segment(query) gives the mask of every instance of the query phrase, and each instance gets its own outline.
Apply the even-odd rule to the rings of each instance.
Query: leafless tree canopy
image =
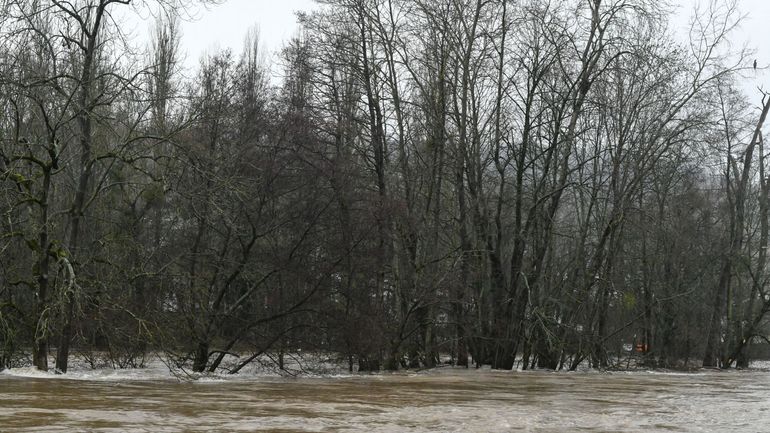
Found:
[[[179,21],[205,2],[104,0],[1,0],[0,15],[0,368],[25,364],[66,372],[73,353],[122,367],[141,365],[147,353],[159,351],[195,372],[237,371],[267,356],[283,368],[284,356],[301,351],[325,355],[355,371],[430,367],[443,363],[550,369],[694,366],[744,367],[768,336],[768,258],[770,175],[766,175],[763,133],[770,97],[761,90],[744,97],[740,81],[762,70],[750,54],[729,43],[741,17],[733,1],[704,2],[692,18],[687,42],[679,42],[669,27],[670,7],[651,0],[324,0],[318,11],[298,15],[302,31],[286,44],[276,64],[266,65],[257,30],[244,29],[243,52],[224,50],[204,56],[190,79],[182,75]],[[152,11],[156,21],[147,48],[132,47],[116,14]],[[280,84],[270,79],[270,70],[283,72]]]

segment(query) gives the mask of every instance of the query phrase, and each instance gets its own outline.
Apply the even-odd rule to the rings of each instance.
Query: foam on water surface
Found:
[[[220,374],[199,376],[197,381],[177,380],[162,362],[152,361],[145,370],[75,369],[63,376],[31,369],[13,369],[0,374],[0,430],[12,432],[87,431],[103,432],[128,431],[178,432],[189,431],[440,432],[514,432],[610,431],[615,432],[697,431],[730,431],[734,433],[762,431],[770,422],[770,372],[763,370],[730,371],[705,370],[689,373],[660,371],[640,372],[509,372],[451,368],[390,374],[300,377],[261,376],[251,372],[233,376]]]

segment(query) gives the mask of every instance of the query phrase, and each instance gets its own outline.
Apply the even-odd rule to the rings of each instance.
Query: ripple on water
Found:
[[[241,376],[236,378],[216,377],[192,383],[175,380],[167,376],[159,380],[158,371],[121,373],[79,372],[59,377],[22,370],[0,375],[0,431],[142,431],[165,432],[190,431],[268,431],[405,432],[512,432],[611,431],[616,432],[685,431],[728,431],[735,433],[762,431],[770,422],[770,371],[730,373],[712,372],[691,374],[653,373],[620,374],[527,372],[513,373],[455,369],[430,373],[287,379]]]

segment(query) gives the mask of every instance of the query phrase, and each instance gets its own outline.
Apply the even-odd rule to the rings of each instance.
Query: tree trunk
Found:
[[[198,344],[194,354],[193,367],[193,372],[204,372],[206,368],[208,362],[209,354],[209,345],[207,341],[200,341]]]

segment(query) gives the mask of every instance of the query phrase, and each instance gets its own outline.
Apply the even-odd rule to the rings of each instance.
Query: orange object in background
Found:
[[[648,345],[640,343],[637,343],[635,347],[635,351],[643,353],[648,351]]]

